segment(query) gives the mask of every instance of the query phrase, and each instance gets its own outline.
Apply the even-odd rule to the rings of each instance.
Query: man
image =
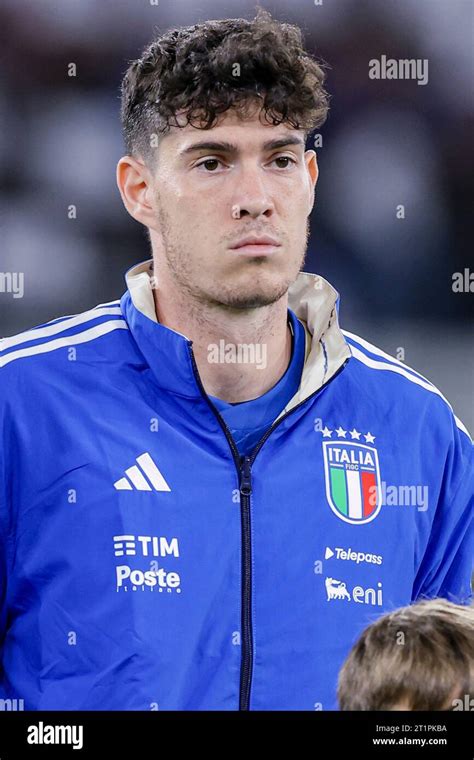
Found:
[[[74,316],[61,318],[3,341],[0,361],[2,454],[0,504],[3,698],[25,700],[25,709],[236,710],[337,709],[337,673],[356,636],[374,616],[422,597],[445,596],[465,605],[470,599],[472,442],[439,390],[413,370],[338,326],[338,293],[322,277],[302,272],[318,170],[314,151],[305,149],[305,136],[324,121],[328,108],[322,68],[303,50],[300,31],[259,12],[256,19],[215,21],[173,31],[154,41],[124,77],[122,116],[128,154],[118,162],[117,179],[126,210],[149,231],[153,258],[129,270],[123,298]],[[412,504],[388,503],[388,490],[424,496]]]

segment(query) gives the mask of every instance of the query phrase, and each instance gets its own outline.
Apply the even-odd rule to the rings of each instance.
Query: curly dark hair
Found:
[[[143,52],[141,57],[131,63],[122,81],[122,97],[121,116],[126,149],[129,155],[139,155],[147,162],[153,155],[151,135],[166,134],[171,126],[185,126],[189,124],[202,129],[208,129],[215,125],[219,115],[233,107],[243,119],[252,101],[260,97],[265,121],[274,125],[286,123],[305,132],[305,136],[325,122],[329,106],[329,96],[323,87],[326,64],[317,61],[304,50],[301,30],[296,26],[276,21],[267,11],[259,8],[254,20],[237,19],[211,20],[188,27],[172,29],[152,42]],[[175,120],[179,111],[180,123]]]

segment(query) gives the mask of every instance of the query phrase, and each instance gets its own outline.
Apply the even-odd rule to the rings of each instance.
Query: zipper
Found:
[[[251,456],[242,456],[241,460],[240,483],[240,496],[242,539],[242,609],[241,613],[242,625],[241,642],[242,650],[239,710],[249,710],[251,681],[253,664],[253,644],[251,610],[251,583],[252,579],[251,572],[251,537],[250,514],[250,495],[252,490],[251,477]]]
[[[228,441],[239,477],[242,541],[242,569],[241,650],[241,663],[239,705],[239,710],[249,711],[251,683],[253,666],[253,642],[251,608],[251,534],[250,511],[250,496],[252,491],[251,468],[259,451],[275,428],[292,413],[318,394],[342,372],[351,357],[348,357],[332,377],[317,390],[294,407],[271,425],[249,455],[240,455],[234,440],[224,420],[207,395],[201,381],[192,348],[192,340],[188,344],[195,379],[202,395],[216,417]]]

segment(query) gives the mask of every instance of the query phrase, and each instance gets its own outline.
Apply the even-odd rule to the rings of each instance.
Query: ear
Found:
[[[318,178],[319,173],[316,154],[314,150],[306,150],[304,155],[309,181],[309,198],[308,217],[313,208],[315,197],[315,188]]]
[[[127,155],[121,158],[117,164],[116,177],[118,187],[124,204],[127,210],[132,217],[147,227],[152,228],[156,223],[156,216],[153,204],[153,177],[143,160]]]

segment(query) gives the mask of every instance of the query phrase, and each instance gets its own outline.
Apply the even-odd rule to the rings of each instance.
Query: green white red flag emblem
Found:
[[[323,447],[326,493],[329,504],[332,510],[340,519],[353,524],[363,524],[372,521],[380,511],[381,503],[381,485],[378,453],[375,447],[362,444],[343,441],[323,441]]]

